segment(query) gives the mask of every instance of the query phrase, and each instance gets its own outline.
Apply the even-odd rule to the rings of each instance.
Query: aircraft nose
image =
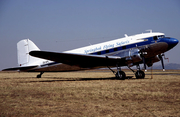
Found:
[[[178,40],[174,38],[170,38],[168,42],[168,49],[170,49],[177,45],[179,42]]]

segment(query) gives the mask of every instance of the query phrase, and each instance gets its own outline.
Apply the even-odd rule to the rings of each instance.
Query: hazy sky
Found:
[[[90,1],[84,0],[0,0],[0,66],[0,70],[6,68],[13,67],[17,66],[17,49],[16,45],[18,41],[28,38],[34,42],[41,50],[61,52],[63,51],[98,43],[118,38],[124,37],[124,34],[132,35],[144,32],[148,29],[151,29],[155,32],[162,32],[166,34],[166,36],[176,38],[180,40],[180,0],[88,0]],[[180,43],[175,48],[166,53],[166,56],[169,57],[169,63],[180,63]]]

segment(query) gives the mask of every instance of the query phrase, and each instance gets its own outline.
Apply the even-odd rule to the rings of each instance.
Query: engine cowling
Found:
[[[121,58],[125,58],[126,60],[126,64],[130,67],[131,67],[140,63],[143,63],[143,59],[141,55],[140,49],[136,48],[132,48],[134,49],[125,50],[120,52],[115,55],[116,56],[120,56]],[[146,53],[145,55],[145,65],[146,63],[148,67],[150,67],[154,64],[153,63],[157,62],[161,60],[160,57],[160,55],[156,55],[156,56],[150,58],[146,58]],[[145,53],[147,52],[142,52]]]
[[[140,54],[140,50],[136,48],[137,49],[133,49],[128,52],[131,54],[129,54],[132,60],[132,63],[136,63],[142,61],[142,58]]]
[[[150,67],[154,64],[153,63],[157,62],[161,60],[159,55],[157,55],[153,57],[146,60],[146,63],[148,67]]]
[[[126,58],[126,62],[127,60],[126,64],[130,67],[134,65],[134,64],[142,61],[142,58],[140,54],[140,50],[137,48],[132,48],[134,49],[126,50],[122,51],[115,55],[118,56],[119,56],[123,58]]]

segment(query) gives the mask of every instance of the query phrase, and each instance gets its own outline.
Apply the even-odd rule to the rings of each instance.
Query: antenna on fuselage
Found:
[[[123,35],[126,37],[128,37],[128,35],[126,34]]]
[[[145,31],[149,31],[149,33],[152,33],[152,29],[149,29]]]

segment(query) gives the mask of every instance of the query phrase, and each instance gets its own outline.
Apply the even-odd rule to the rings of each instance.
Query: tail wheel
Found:
[[[125,80],[126,76],[125,72],[121,71],[118,71],[116,74],[116,78],[120,79],[121,80]]]
[[[41,77],[44,72],[40,72],[39,76],[38,74],[37,77],[37,78],[41,78]]]
[[[145,73],[142,71],[140,70],[135,73],[136,79],[144,79],[145,77]]]

